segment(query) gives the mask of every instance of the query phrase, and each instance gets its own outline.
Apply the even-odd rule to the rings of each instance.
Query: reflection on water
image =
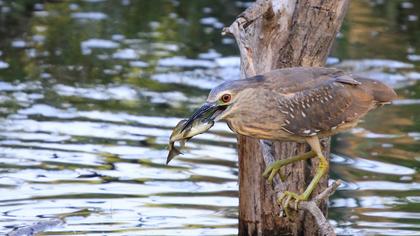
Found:
[[[135,235],[235,235],[237,231],[237,156],[235,148],[236,139],[224,124],[216,124],[209,133],[196,137],[187,144],[185,154],[166,167],[166,147],[171,130],[181,117],[185,117],[204,100],[209,89],[225,80],[239,78],[239,60],[233,39],[220,37],[221,27],[229,22],[247,6],[248,2],[212,1],[129,1],[99,1],[95,0],[50,2],[20,0],[15,2],[0,1],[0,146],[0,232],[4,234],[17,227],[27,226],[44,219],[63,219],[65,223],[49,229],[45,234]],[[344,183],[332,198],[329,217],[341,235],[362,235],[420,235],[420,163],[420,93],[419,26],[417,16],[420,6],[417,1],[379,1],[357,0],[352,1],[347,20],[339,37],[332,56],[328,61],[330,65],[384,81],[397,88],[400,98],[395,104],[371,113],[360,126],[334,139],[331,177],[343,179]]]

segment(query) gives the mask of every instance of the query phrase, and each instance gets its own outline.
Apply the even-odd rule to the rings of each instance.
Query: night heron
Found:
[[[286,198],[284,208],[287,208],[289,201],[293,198],[296,202],[307,200],[318,183],[328,170],[329,164],[321,151],[320,139],[354,127],[365,114],[376,107],[389,103],[397,96],[393,89],[378,81],[354,76],[336,69],[300,67],[275,70],[264,74],[255,76],[247,79],[228,81],[212,89],[205,104],[194,113],[185,124],[184,128],[197,119],[205,117],[209,120],[224,120],[235,133],[260,139],[305,142],[310,145],[311,151],[304,154],[275,162],[266,169],[264,175],[271,182],[282,166],[301,160],[305,160],[316,156],[320,160],[317,172],[305,191],[301,194],[285,191],[278,201],[282,204]]]

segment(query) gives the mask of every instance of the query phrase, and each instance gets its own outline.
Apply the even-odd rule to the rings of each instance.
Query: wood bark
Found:
[[[302,66],[323,66],[343,20],[349,0],[257,0],[254,4],[244,11],[229,27],[225,28],[223,32],[234,36],[239,47],[241,58],[241,77],[245,78],[279,68]],[[317,235],[325,231],[319,231],[323,227],[317,220],[316,213],[310,211],[297,211],[295,216],[291,219],[280,216],[281,209],[276,202],[278,192],[286,190],[302,193],[305,189],[314,175],[318,162],[316,158],[305,162],[300,162],[289,165],[283,169],[286,180],[283,184],[277,178],[274,190],[261,175],[267,164],[279,159],[284,159],[308,151],[309,147],[305,144],[286,142],[259,141],[253,138],[238,135],[239,173],[239,235]],[[326,217],[328,197],[325,193],[323,198],[318,198],[319,208]],[[327,188],[327,176],[320,181],[312,196],[317,195]],[[322,141],[325,156],[329,157],[329,139]],[[301,208],[306,208],[304,204],[300,204]],[[263,156],[262,151],[267,154]]]

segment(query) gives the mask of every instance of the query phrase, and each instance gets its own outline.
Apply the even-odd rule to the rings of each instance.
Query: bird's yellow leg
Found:
[[[286,165],[299,161],[308,159],[316,156],[316,155],[315,151],[310,151],[301,155],[295,156],[282,160],[278,160],[266,168],[266,169],[263,174],[264,177],[267,178],[268,182],[272,185],[273,179],[278,172],[282,181],[286,180],[285,179],[281,174],[280,172],[280,168]]]
[[[321,151],[320,143],[318,137],[314,136],[307,139],[308,144],[309,144],[320,160],[318,168],[314,177],[311,182],[306,189],[301,195],[292,192],[286,191],[278,198],[277,202],[280,203],[288,216],[288,206],[291,199],[295,199],[295,210],[297,208],[299,201],[304,201],[308,200],[311,194],[316,187],[322,177],[327,173],[329,166],[328,160],[324,157]],[[286,200],[283,205],[283,199],[287,199]]]

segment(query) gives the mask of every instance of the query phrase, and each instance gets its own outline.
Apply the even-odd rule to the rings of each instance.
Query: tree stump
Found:
[[[245,78],[280,68],[300,66],[323,66],[343,20],[348,4],[348,0],[257,0],[254,4],[239,15],[232,25],[224,29],[222,33],[234,35],[239,48],[241,59],[241,78]],[[299,210],[292,220],[280,216],[281,209],[276,202],[278,191],[287,190],[302,193],[312,178],[318,165],[317,158],[303,162],[294,163],[283,168],[286,182],[281,183],[277,178],[274,190],[262,176],[266,163],[270,163],[278,159],[284,159],[310,150],[307,145],[288,142],[279,142],[263,141],[239,135],[238,140],[239,168],[239,235],[304,235],[335,234],[330,232],[323,231],[315,214],[306,214],[309,212]],[[323,178],[314,192],[312,197],[318,194],[327,188],[327,178]],[[319,208],[326,217],[328,196],[317,200],[320,204]],[[329,157],[329,139],[323,140],[324,156]],[[267,154],[262,156],[262,151]]]

